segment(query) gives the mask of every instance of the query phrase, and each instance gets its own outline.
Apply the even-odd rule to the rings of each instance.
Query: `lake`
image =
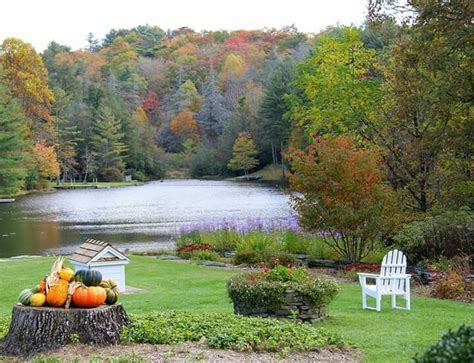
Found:
[[[16,202],[11,204],[0,204],[0,257],[8,257],[29,254],[61,254],[70,253],[87,238],[102,239],[119,247],[139,251],[173,247],[173,238],[181,227],[204,222],[218,222],[223,220],[244,222],[256,218],[267,220],[287,219],[292,213],[288,197],[282,190],[261,184],[240,182],[187,180],[167,180],[147,183],[143,186],[85,190],[63,190],[51,193],[29,195],[17,198]]]

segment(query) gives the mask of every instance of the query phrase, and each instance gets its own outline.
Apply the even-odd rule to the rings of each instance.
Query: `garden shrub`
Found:
[[[341,337],[324,329],[310,325],[293,322],[285,322],[274,319],[252,318],[226,313],[211,313],[169,312],[157,312],[143,315],[131,315],[131,324],[122,331],[122,341],[133,343],[164,344],[174,344],[189,341],[199,341],[204,337],[209,347],[217,349],[230,349],[238,351],[268,351],[273,352],[310,351],[330,345],[342,346],[343,342]]]
[[[294,231],[288,230],[283,233],[282,237],[284,245],[285,251],[292,254],[307,254],[309,249],[309,243],[308,239]]]
[[[474,239],[474,217],[472,213],[464,211],[459,211],[453,212],[449,211],[442,214],[428,217],[421,221],[414,221],[403,225],[399,232],[392,237],[398,247],[413,261],[417,261],[428,258],[433,259],[443,256],[450,258],[460,254],[469,255],[474,255],[474,245],[472,242]]]
[[[419,363],[429,363],[433,362],[442,363],[472,363],[474,360],[474,327],[462,325],[455,331],[449,330],[438,342],[433,345],[421,356],[414,357],[414,362]]]
[[[212,251],[212,246],[208,244],[202,243],[188,243],[181,246],[176,249],[177,255],[183,258],[188,259],[192,257],[194,252],[201,251]]]
[[[464,280],[462,276],[454,270],[451,270],[446,273],[441,274],[435,278],[435,281],[432,287],[431,295],[434,297],[444,299],[460,299],[464,297]]]
[[[200,251],[195,251],[191,253],[191,258],[192,260],[205,261],[218,261],[222,258],[221,257],[217,252],[205,250],[198,250]]]
[[[244,265],[255,266],[260,264],[264,262],[264,260],[262,254],[256,251],[252,250],[241,250],[236,252],[232,259],[233,264],[238,265]]]
[[[277,311],[282,304],[285,290],[292,290],[299,293],[315,307],[320,307],[327,304],[333,300],[339,291],[337,284],[331,279],[310,274],[308,270],[302,268],[294,269],[282,266],[278,266],[272,269],[264,269],[264,271],[254,271],[238,274],[231,277],[228,282],[227,287],[229,296],[234,303],[244,307],[253,307],[258,306],[270,311]]]
[[[9,327],[10,323],[10,317],[4,316],[2,317],[0,317],[0,340],[1,342],[8,332]]]

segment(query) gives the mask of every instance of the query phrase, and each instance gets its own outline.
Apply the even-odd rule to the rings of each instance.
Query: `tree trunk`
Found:
[[[78,341],[86,344],[107,345],[114,345],[120,343],[120,334],[122,327],[130,323],[122,304],[105,305],[92,309],[70,309],[47,307],[38,308],[20,305],[15,305],[12,314],[12,319],[8,333],[3,344],[3,349],[6,354],[17,355],[25,355],[57,349],[73,341]]]

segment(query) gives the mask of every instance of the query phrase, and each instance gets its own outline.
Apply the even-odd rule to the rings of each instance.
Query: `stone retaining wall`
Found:
[[[284,303],[277,310],[273,311],[268,310],[266,307],[254,306],[241,306],[237,303],[234,302],[234,313],[247,316],[271,317],[279,319],[298,319],[304,322],[310,323],[327,318],[327,311],[326,306],[316,307],[309,302],[305,300],[301,294],[293,290],[286,290],[284,298]]]

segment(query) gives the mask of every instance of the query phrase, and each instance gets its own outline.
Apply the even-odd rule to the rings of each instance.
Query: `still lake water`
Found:
[[[181,226],[197,223],[227,220],[244,222],[253,218],[276,220],[286,218],[292,214],[289,199],[281,190],[260,184],[222,181],[178,180],[167,180],[163,182],[151,182],[142,186],[104,189],[82,190],[64,190],[53,193],[29,195],[17,198],[16,202],[11,204],[0,204],[0,257],[8,257],[27,254],[49,254],[70,253],[87,238],[102,239],[119,247],[140,250],[168,248],[173,245],[173,238]]]

